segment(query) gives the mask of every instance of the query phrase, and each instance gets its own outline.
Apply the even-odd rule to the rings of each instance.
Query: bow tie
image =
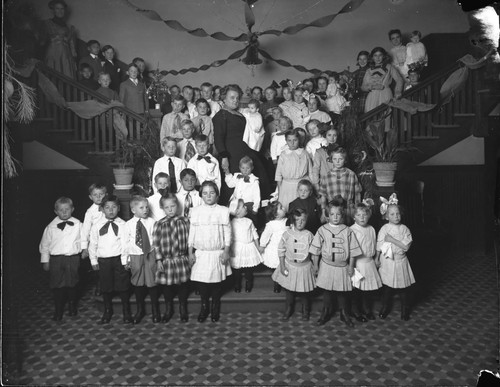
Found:
[[[118,225],[111,220],[112,221],[108,221],[99,231],[99,235],[102,236],[106,234],[107,234],[110,224],[116,236],[118,235]]]
[[[198,155],[197,159],[198,161],[204,159],[206,159],[204,160],[208,163],[211,163],[211,159],[210,156],[202,156]]]
[[[246,183],[249,183],[250,181],[250,177],[248,176],[244,176],[240,174],[240,175],[237,176],[237,179],[244,179],[245,184]]]
[[[60,230],[65,230],[63,229],[67,226],[65,225],[73,226],[74,224],[74,222],[70,221],[65,221],[58,223],[57,226]]]

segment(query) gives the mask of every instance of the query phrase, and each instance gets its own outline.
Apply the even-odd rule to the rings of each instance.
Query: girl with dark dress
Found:
[[[354,82],[354,99],[351,105],[356,113],[361,114],[364,112],[365,103],[368,92],[362,90],[361,87],[367,68],[368,70],[369,51],[360,51],[357,56],[357,63],[358,69],[353,72]]]
[[[262,199],[267,199],[271,192],[270,180],[265,168],[263,161],[259,153],[249,148],[247,144],[243,141],[243,134],[245,130],[246,120],[244,116],[238,112],[240,98],[243,92],[238,85],[231,84],[224,87],[221,91],[221,98],[224,104],[223,107],[212,119],[214,127],[214,140],[215,146],[219,154],[220,163],[222,170],[229,169],[230,173],[235,173],[239,172],[239,162],[243,156],[249,156],[252,160],[254,164],[254,168],[253,173],[259,178],[261,194]],[[227,186],[223,179],[221,191],[221,198],[220,203],[227,204],[231,195],[231,191]]]
[[[45,55],[45,63],[50,67],[58,71],[71,78],[76,79],[76,65],[75,30],[73,26],[67,24],[65,20],[66,17],[67,5],[63,0],[51,0],[48,5],[54,15],[53,19],[45,20],[43,32],[44,35],[43,40],[48,43]]]

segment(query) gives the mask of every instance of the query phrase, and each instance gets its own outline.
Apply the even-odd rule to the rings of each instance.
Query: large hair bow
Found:
[[[369,198],[367,198],[362,200],[362,204],[363,204],[368,207],[370,207],[374,206],[374,202],[373,199]]]
[[[385,199],[384,197],[380,197],[381,204],[380,207],[380,213],[383,215],[385,215],[387,211],[389,205],[398,204],[398,201],[396,193],[394,193],[390,195],[389,200]]]

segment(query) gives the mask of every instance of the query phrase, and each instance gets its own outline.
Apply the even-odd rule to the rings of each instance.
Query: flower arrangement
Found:
[[[150,82],[151,82],[146,91],[149,99],[153,99],[155,102],[159,103],[162,95],[169,93],[168,85],[163,74],[161,74],[160,69],[153,70],[149,74]]]
[[[424,67],[427,66],[427,61],[422,59],[422,60],[408,64],[408,73],[414,72],[420,74]]]

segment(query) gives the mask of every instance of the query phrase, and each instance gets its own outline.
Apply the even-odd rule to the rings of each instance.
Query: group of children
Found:
[[[401,319],[406,320],[410,317],[406,289],[415,281],[405,254],[411,244],[411,233],[401,222],[397,201],[389,202],[385,215],[389,223],[381,228],[377,241],[374,230],[368,223],[372,209],[362,202],[362,188],[355,173],[345,166],[347,151],[338,144],[339,134],[334,124],[344,102],[339,98],[337,80],[327,74],[318,78],[316,87],[311,79],[296,88],[291,82],[283,85],[281,103],[273,87],[252,89],[250,102],[241,111],[247,121],[243,139],[251,149],[262,152],[274,170],[276,189],[270,200],[261,200],[259,180],[253,173],[253,161],[248,155],[239,160],[239,173],[232,173],[219,165],[214,140],[212,117],[223,107],[217,87],[203,82],[198,92],[190,86],[171,88],[171,111],[163,116],[160,139],[163,155],[152,167],[153,196],[133,197],[130,203],[133,218],[126,222],[118,217],[120,205],[116,196],[108,195],[104,186],[91,185],[89,195],[93,203],[86,213],[83,224],[72,217],[73,205],[69,198],[59,198],[55,205],[56,217],[45,230],[40,247],[44,269],[50,271],[50,285],[54,292],[55,311],[53,320],[62,320],[64,302],[67,297],[70,316],[77,313],[75,285],[78,281],[79,257],[89,258],[93,269],[98,272],[105,307],[100,323],[109,323],[113,314],[112,297],[117,291],[122,299],[124,323],[138,323],[145,317],[145,296],[150,295],[153,322],[168,322],[173,314],[173,296],[178,293],[180,321],[188,321],[187,302],[190,281],[196,282],[201,299],[200,323],[211,315],[212,321],[219,321],[223,281],[232,273],[234,292],[241,292],[244,275],[246,292],[252,292],[254,268],[262,263],[273,270],[274,293],[286,289],[286,308],[283,319],[288,320],[293,312],[295,294],[303,295],[303,319],[309,319],[311,292],[317,287],[324,290],[324,305],[318,325],[325,324],[331,316],[334,297],[338,302],[341,321],[353,327],[350,315],[361,321],[373,320],[372,293],[384,285],[383,304],[379,317],[386,318],[394,289],[403,289]],[[113,65],[113,48],[107,45],[102,50],[106,60],[98,65],[99,42],[88,41],[89,57],[82,59],[81,64],[93,61],[82,73],[83,80],[93,75],[101,87],[97,90],[111,99],[119,99],[140,114],[148,110],[143,75],[144,61],[139,58],[127,68],[128,79],[120,84],[116,82],[118,70],[112,75],[104,68]],[[219,204],[219,194],[223,182],[233,191],[228,202]],[[136,297],[137,311],[132,317],[129,301],[131,284]],[[160,314],[159,299],[162,293],[165,299],[165,314]],[[351,315],[350,294],[354,288],[354,310]],[[267,224],[261,228],[263,211]]]
[[[361,191],[355,174],[344,166],[345,150],[334,145],[336,137],[332,132],[326,146],[316,149],[313,163],[309,154],[300,145],[301,138],[296,128],[285,132],[287,148],[280,154],[276,171],[277,193],[264,208],[267,222],[259,237],[257,213],[261,204],[258,178],[254,177],[252,159],[246,156],[239,161],[240,172],[235,174],[224,171],[225,181],[234,191],[227,206],[218,204],[220,179],[200,178],[206,169],[188,168],[183,160],[175,156],[178,143],[168,136],[161,142],[165,155],[154,164],[154,194],[148,198],[136,196],[131,199],[130,206],[133,217],[126,222],[118,217],[120,205],[117,197],[107,194],[105,186],[90,186],[89,197],[94,203],[86,212],[83,224],[72,217],[73,205],[69,198],[59,198],[55,204],[56,217],[47,227],[39,245],[44,269],[50,271],[50,286],[53,290],[55,306],[54,321],[62,320],[64,302],[67,297],[70,315],[77,315],[76,288],[80,258],[89,257],[93,269],[99,272],[99,281],[104,303],[104,312],[99,322],[109,323],[113,314],[112,297],[117,292],[121,296],[124,323],[139,323],[145,316],[145,296],[151,297],[152,322],[167,322],[173,317],[173,295],[178,294],[180,321],[188,321],[187,301],[190,281],[196,282],[201,299],[201,309],[197,321],[204,322],[210,314],[213,323],[219,320],[223,281],[232,274],[235,292],[241,292],[241,281],[244,274],[246,293],[253,289],[253,271],[261,263],[274,270],[274,293],[286,289],[286,309],[282,320],[288,320],[293,312],[295,294],[303,295],[303,319],[310,319],[311,291],[318,287],[324,290],[324,305],[318,324],[324,325],[331,317],[334,297],[338,302],[341,320],[352,328],[350,305],[351,291],[355,289],[355,318],[360,321],[373,320],[372,293],[384,285],[383,306],[379,314],[381,319],[388,316],[393,291],[400,290],[402,303],[401,319],[409,319],[407,288],[415,282],[406,254],[411,244],[411,233],[401,222],[400,211],[395,198],[391,197],[384,211],[388,224],[382,227],[376,241],[374,229],[368,225],[371,209],[361,202]],[[216,159],[207,153],[209,142],[206,136],[197,136],[195,160],[206,165],[215,164],[214,170],[220,173]],[[133,285],[137,306],[135,315],[131,315],[129,299],[131,285]],[[165,313],[161,316],[159,302],[161,293],[165,299]],[[318,200],[313,196],[316,187],[322,198]],[[321,165],[323,157],[328,165]]]

